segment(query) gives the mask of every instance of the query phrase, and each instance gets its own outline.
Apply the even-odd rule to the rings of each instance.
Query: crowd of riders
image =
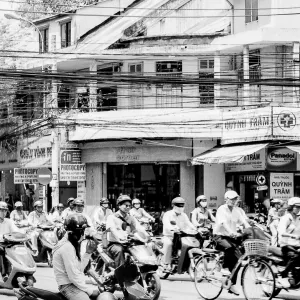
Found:
[[[34,210],[27,216],[20,201],[15,203],[15,208],[8,217],[8,207],[6,202],[0,201],[0,260],[3,259],[3,249],[1,245],[4,233],[21,232],[22,228],[28,226],[31,230],[27,232],[30,236],[33,248],[33,252],[37,251],[37,239],[40,231],[39,226],[44,223],[63,226],[67,232],[53,249],[53,264],[55,277],[60,291],[67,299],[87,299],[99,296],[99,291],[85,284],[83,280],[83,270],[89,260],[90,255],[95,251],[95,245],[87,242],[85,253],[80,253],[77,247],[84,235],[99,231],[103,232],[108,230],[107,241],[107,251],[114,261],[117,268],[123,264],[125,258],[123,244],[135,230],[145,231],[139,220],[146,218],[153,222],[154,218],[143,209],[139,199],[132,199],[126,195],[121,195],[117,200],[118,211],[112,212],[109,201],[106,197],[100,199],[99,206],[94,210],[91,217],[84,213],[85,202],[80,199],[69,198],[67,202],[67,209],[60,203],[50,215],[43,210],[43,203],[39,201],[34,202]],[[174,234],[179,232],[184,228],[196,229],[203,236],[208,233],[213,235],[216,242],[216,248],[224,253],[224,260],[222,273],[226,274],[231,272],[241,255],[239,248],[241,241],[239,231],[241,227],[245,230],[251,227],[251,221],[239,205],[240,197],[235,191],[231,190],[225,193],[224,198],[225,202],[218,209],[215,216],[207,207],[207,198],[203,194],[196,198],[196,207],[189,217],[185,212],[186,201],[181,197],[177,197],[172,200],[172,209],[164,213],[162,218],[163,228],[163,255],[161,263],[166,270],[170,268]],[[287,276],[292,265],[300,262],[300,257],[294,254],[290,257],[291,249],[300,249],[300,198],[294,197],[288,200],[283,213],[284,202],[279,199],[272,199],[268,214],[267,225],[271,233],[271,245],[281,247],[287,262],[286,268],[282,272],[280,279],[282,287],[288,288],[290,284]],[[230,292],[238,294],[235,284],[237,278],[232,278],[232,285]]]

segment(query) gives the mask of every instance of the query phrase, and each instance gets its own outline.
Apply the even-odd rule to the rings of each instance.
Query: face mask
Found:
[[[235,202],[231,200],[228,199],[226,203],[227,203],[227,205],[231,207],[235,206]]]
[[[16,209],[17,211],[21,211],[22,209],[22,207],[17,207]]]
[[[200,202],[200,206],[204,208],[208,207],[207,206],[207,202]]]
[[[137,209],[140,208],[140,204],[136,204],[133,206]]]
[[[101,205],[105,208],[108,208],[109,205],[107,204],[103,204]]]
[[[180,214],[184,212],[184,207],[180,207],[174,206],[173,209],[175,212],[175,213]]]

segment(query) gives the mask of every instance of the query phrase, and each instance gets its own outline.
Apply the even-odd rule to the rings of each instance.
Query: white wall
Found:
[[[273,8],[274,8],[272,12],[274,14],[290,14],[294,13],[295,14],[293,15],[275,15],[272,17],[273,23],[272,21],[272,26],[276,27],[285,28],[299,28],[299,18],[300,8],[296,9],[295,7],[299,7],[299,0],[272,0],[273,4]]]
[[[225,177],[224,166],[222,163],[221,165],[217,164],[214,164],[210,165],[204,165],[204,174],[203,178],[204,182],[204,193],[206,196],[208,200],[208,207],[210,202],[210,197],[217,197],[217,206],[216,208],[224,203],[225,183]]]

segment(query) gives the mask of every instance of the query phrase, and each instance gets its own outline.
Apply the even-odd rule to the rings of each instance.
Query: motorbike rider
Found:
[[[183,229],[189,229],[196,230],[196,228],[190,221],[186,213],[184,213],[184,208],[186,201],[181,197],[177,197],[172,200],[172,204],[173,208],[172,210],[166,212],[163,217],[163,247],[162,252],[164,253],[162,258],[162,262],[164,266],[164,269],[169,271],[171,268],[172,251],[174,234],[175,232],[179,232]],[[175,221],[176,225],[172,224]]]
[[[282,252],[287,264],[285,270],[281,274],[281,278],[278,278],[278,282],[285,288],[290,287],[291,283],[289,280],[288,275],[295,265],[300,267],[300,256],[298,252],[300,248],[300,222],[299,218],[300,210],[300,197],[293,197],[288,200],[288,204],[287,213],[283,216],[281,218],[278,225],[278,244],[280,245]],[[282,237],[284,233],[285,237]]]
[[[11,212],[10,217],[10,219],[14,221],[15,224],[19,226],[21,222],[22,223],[24,224],[24,227],[27,223],[28,225],[27,218],[27,217],[24,211],[23,210],[23,205],[21,201],[17,201],[15,204],[15,209]]]
[[[141,202],[139,199],[135,198],[132,202],[132,206],[133,206],[129,213],[130,213],[130,215],[134,217],[139,221],[143,218],[143,217],[148,219],[148,220],[153,222],[156,220],[150,214],[146,212],[144,208],[141,208]]]
[[[4,260],[4,249],[2,245],[3,241],[4,243],[4,237],[3,239],[4,234],[7,234],[20,231],[18,228],[11,219],[7,218],[5,218],[6,215],[8,210],[8,206],[6,202],[2,201],[0,201],[0,280],[3,281],[3,277],[5,276]]]
[[[270,229],[272,237],[271,244],[273,246],[277,246],[278,240],[278,234],[277,230],[280,218],[279,213],[279,211],[282,205],[282,200],[280,199],[272,199],[271,201],[271,205],[273,205],[272,209],[271,207],[268,213],[267,226]]]
[[[56,281],[58,285],[59,292],[67,299],[72,300],[80,300],[101,299],[99,290],[92,285],[85,284],[85,279],[84,270],[88,263],[92,254],[96,249],[96,244],[88,240],[84,254],[80,257],[80,243],[83,238],[85,230],[88,226],[87,221],[83,214],[73,213],[67,217],[64,223],[67,234],[55,246],[53,250],[53,268]]]
[[[191,216],[191,221],[194,226],[198,228],[200,232],[207,233],[208,229],[212,225],[210,224],[215,222],[215,218],[212,214],[207,208],[207,199],[205,195],[201,195],[196,198],[196,201],[197,207],[192,211]]]
[[[107,237],[108,243],[107,251],[111,255],[114,260],[115,264],[115,269],[123,264],[125,260],[124,253],[124,244],[127,243],[131,233],[136,230],[144,231],[136,219],[129,214],[132,202],[131,198],[127,195],[122,195],[118,197],[117,202],[119,209],[116,213],[108,216],[107,221],[106,227],[109,232]]]
[[[57,206],[57,210],[52,214],[52,221],[55,223],[63,223],[64,218],[63,220],[64,205],[61,203],[60,202]]]
[[[74,200],[74,213],[81,214],[86,218],[89,229],[93,231],[94,229],[94,227],[91,219],[87,214],[83,212],[84,210],[85,205],[84,200],[78,198]],[[70,214],[71,216],[72,214],[72,213]]]
[[[227,274],[226,269],[228,268],[230,272],[233,270],[238,260],[241,256],[241,253],[238,247],[240,242],[237,238],[238,236],[237,229],[238,225],[242,225],[246,228],[249,228],[250,226],[244,214],[241,213],[241,209],[235,205],[238,200],[239,202],[239,196],[234,190],[230,190],[225,193],[224,198],[226,203],[220,206],[217,211],[216,216],[216,224],[214,228],[213,232],[216,237],[217,249],[224,252],[224,257],[223,272]],[[237,275],[237,271],[236,274],[232,279],[232,285],[229,291],[230,292],[236,295],[239,295],[236,285]]]
[[[95,211],[92,219],[94,227],[94,228],[102,230],[102,231],[105,230],[106,226],[106,222],[109,215],[113,214],[112,210],[109,207],[110,202],[106,197],[102,197],[100,200],[100,205]]]
[[[74,204],[75,198],[71,197],[69,199],[68,197],[67,204],[68,207],[63,211],[63,216],[62,214],[64,221],[68,216],[68,215],[75,211],[75,207]]]
[[[39,200],[35,202],[33,206],[35,210],[31,212],[28,216],[28,223],[31,227],[32,225],[33,230],[31,233],[31,238],[33,255],[36,255],[38,251],[38,237],[42,229],[36,228],[40,225],[47,224],[53,224],[51,220],[47,214],[43,211],[43,205],[42,201]]]

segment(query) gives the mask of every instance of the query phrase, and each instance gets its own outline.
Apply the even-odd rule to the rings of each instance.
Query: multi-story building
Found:
[[[299,78],[299,43],[296,38],[300,30],[291,7],[297,7],[296,1],[264,1],[246,0],[224,1],[175,0],[155,1],[146,0],[141,1],[129,1],[120,9],[118,1],[111,1],[109,5],[104,1],[93,6],[39,20],[35,22],[41,33],[35,33],[40,44],[41,59],[27,64],[30,69],[42,69],[50,73],[44,85],[48,93],[28,92],[21,98],[36,97],[42,101],[29,101],[38,105],[44,117],[51,113],[59,116],[56,126],[66,128],[65,139],[82,150],[82,163],[86,163],[86,202],[91,209],[102,196],[107,196],[113,203],[120,193],[126,193],[142,199],[146,206],[158,209],[169,205],[172,198],[179,195],[187,199],[189,212],[194,206],[195,195],[206,193],[212,209],[222,204],[226,184],[241,192],[243,203],[252,211],[255,198],[270,196],[269,186],[259,191],[252,179],[264,174],[268,181],[276,175],[268,173],[265,158],[269,140],[296,140],[298,135],[285,130],[281,136],[274,128],[274,113],[281,114],[276,106],[293,106],[294,111],[298,105],[299,90],[285,78]],[[249,144],[240,149],[240,159],[234,158],[226,160],[223,147],[219,151],[218,164],[206,163],[210,160],[192,159],[193,165],[199,161],[207,164],[191,166],[190,159],[220,144],[253,142],[258,140],[267,141],[250,149]],[[224,167],[224,162],[242,161],[247,154],[252,155],[261,150],[262,161],[246,157],[250,162],[234,167],[230,164]],[[60,182],[63,191],[76,190],[76,184]],[[53,168],[53,151],[51,160],[47,166]],[[66,194],[60,194],[61,201],[65,202]],[[28,111],[26,116],[30,115],[31,109],[28,105]]]

